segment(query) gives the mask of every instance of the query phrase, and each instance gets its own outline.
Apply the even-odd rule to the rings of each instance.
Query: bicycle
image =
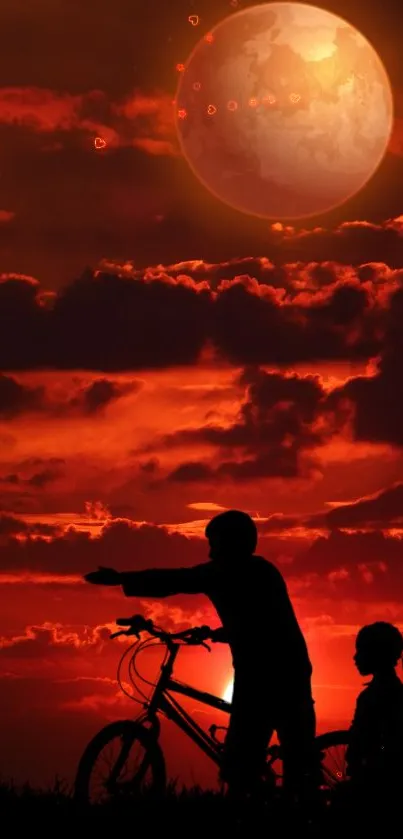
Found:
[[[143,712],[135,719],[112,722],[99,731],[86,747],[79,763],[74,789],[76,801],[84,804],[101,802],[119,797],[150,793],[154,796],[162,796],[166,790],[167,782],[165,759],[158,741],[160,733],[160,714],[174,722],[219,768],[223,744],[217,737],[217,733],[223,726],[211,725],[208,731],[204,730],[179,703],[172,694],[176,693],[194,699],[214,709],[231,713],[231,703],[205,691],[200,691],[173,678],[173,668],[180,648],[185,645],[200,645],[210,649],[206,643],[212,632],[208,627],[198,627],[175,633],[169,633],[155,626],[153,622],[139,615],[128,618],[118,618],[115,624],[129,628],[113,633],[110,637],[137,635],[138,640],[123,653],[118,669],[118,683],[126,695],[133,699],[122,684],[121,671],[126,658],[130,656],[129,677],[133,686],[139,690],[134,677],[142,678],[136,667],[136,659],[140,651],[152,646],[166,645],[165,655],[156,684],[143,680],[155,688],[149,699],[144,694]],[[323,782],[322,789],[328,792],[346,779],[345,750],[348,744],[348,731],[335,730],[316,737],[315,743],[320,756]],[[273,745],[267,748],[267,778],[272,785],[281,786],[281,746]],[[107,763],[107,772],[96,785],[97,764],[104,752]],[[135,745],[141,748],[140,760],[136,761],[134,753]],[[147,632],[151,638],[141,641],[140,632]],[[92,792],[92,781],[95,781],[94,798]],[[116,757],[112,755],[116,745]]]

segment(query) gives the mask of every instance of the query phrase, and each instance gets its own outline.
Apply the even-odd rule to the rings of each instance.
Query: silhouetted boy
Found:
[[[228,782],[233,793],[251,791],[258,785],[264,769],[266,747],[275,729],[284,750],[284,784],[292,791],[300,791],[312,772],[314,750],[315,716],[311,688],[312,669],[305,641],[297,621],[282,575],[272,564],[254,553],[257,543],[257,532],[254,522],[247,514],[232,509],[215,517],[207,525],[205,533],[210,545],[210,561],[190,568],[158,569],[121,573],[111,569],[101,569],[84,577],[88,582],[107,585],[121,585],[126,596],[153,597],[159,598],[179,594],[206,594],[213,603],[222,622],[222,628],[216,631],[214,640],[228,642],[232,652],[234,671],[234,687],[230,723],[225,745],[222,778]]]
[[[396,673],[396,666],[403,653],[403,638],[401,632],[391,624],[383,622],[376,622],[361,629],[357,636],[354,660],[359,673],[364,676],[373,675],[372,680],[361,693],[357,700],[355,714],[350,730],[350,744],[347,751],[348,772],[355,787],[361,792],[366,793],[369,802],[372,796],[383,796],[389,793],[394,794],[398,788],[402,789],[403,775],[403,685]]]

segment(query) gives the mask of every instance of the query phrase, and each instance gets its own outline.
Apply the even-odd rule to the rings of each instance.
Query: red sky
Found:
[[[97,590],[82,583],[81,575],[102,563],[125,569],[193,564],[207,557],[203,534],[206,521],[220,509],[240,507],[258,518],[259,552],[277,564],[285,576],[311,651],[319,728],[348,724],[361,683],[352,664],[355,632],[363,623],[382,618],[402,626],[403,492],[402,285],[403,241],[401,109],[402,85],[396,2],[368,3],[349,16],[346,3],[335,2],[328,8],[349,18],[378,47],[391,78],[396,98],[396,126],[387,157],[368,187],[346,206],[301,228],[248,219],[220,205],[197,184],[178,153],[169,108],[175,86],[175,64],[188,54],[195,37],[186,19],[193,9],[209,28],[231,10],[227,4],[166,4],[152,0],[145,7],[124,1],[89,3],[42,0],[32,6],[4,0],[0,12],[4,47],[0,55],[1,198],[0,203],[0,730],[3,774],[44,784],[56,771],[70,778],[86,740],[106,721],[136,712],[120,695],[114,678],[122,646],[107,639],[116,615],[141,611],[171,628],[218,621],[206,599],[177,597],[163,602],[127,600],[116,590]],[[177,675],[222,694],[232,674],[228,650],[215,648],[212,652],[185,652]],[[212,777],[207,765],[169,729],[165,731],[169,772],[198,783]],[[107,139],[106,149],[94,150],[95,136]],[[154,656],[141,666],[156,673]]]

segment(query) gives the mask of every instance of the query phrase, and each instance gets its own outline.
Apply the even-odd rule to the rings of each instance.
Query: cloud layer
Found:
[[[304,361],[369,359],[383,350],[385,340],[398,340],[393,325],[399,310],[401,272],[378,264],[350,270],[332,264],[284,265],[281,270],[265,260],[248,260],[248,273],[238,274],[240,264],[208,265],[201,263],[150,269],[139,276],[126,269],[119,274],[86,271],[79,279],[55,293],[44,292],[37,281],[4,275],[0,283],[0,368],[9,371],[41,368],[121,371],[195,364],[209,345],[220,356],[234,364],[293,364]]]

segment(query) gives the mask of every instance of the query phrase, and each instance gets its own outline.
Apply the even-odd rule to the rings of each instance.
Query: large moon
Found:
[[[176,126],[183,154],[195,175],[221,201],[244,213],[274,219],[304,218],[320,214],[342,204],[362,189],[378,167],[385,155],[393,124],[393,97],[387,73],[373,46],[349,23],[326,10],[298,3],[271,3],[248,8],[226,18],[198,42],[181,72],[175,103]]]

